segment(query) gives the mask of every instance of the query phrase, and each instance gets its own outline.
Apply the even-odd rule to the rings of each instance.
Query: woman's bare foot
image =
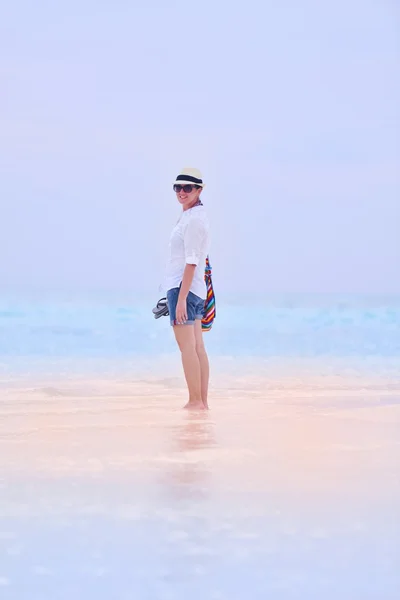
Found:
[[[191,401],[189,400],[187,404],[183,407],[184,409],[193,410],[204,410],[209,408],[207,407],[205,407],[202,401]]]

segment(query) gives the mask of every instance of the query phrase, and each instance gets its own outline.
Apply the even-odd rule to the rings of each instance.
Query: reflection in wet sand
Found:
[[[209,412],[203,411],[198,411],[196,412],[185,412],[183,416],[183,423],[178,429],[179,432],[176,440],[177,444],[177,449],[182,452],[196,450],[200,450],[215,445],[215,438],[212,418]]]
[[[212,471],[204,461],[203,451],[216,446],[215,425],[210,412],[202,411],[189,412],[184,410],[180,424],[172,428],[171,445],[171,460],[165,473],[162,474],[162,480],[172,494],[182,497],[194,493],[203,496],[206,492],[207,486],[211,486]]]

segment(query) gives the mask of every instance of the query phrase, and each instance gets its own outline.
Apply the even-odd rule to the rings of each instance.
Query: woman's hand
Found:
[[[176,323],[179,325],[184,324],[187,320],[187,307],[186,298],[181,298],[179,295],[176,307]]]

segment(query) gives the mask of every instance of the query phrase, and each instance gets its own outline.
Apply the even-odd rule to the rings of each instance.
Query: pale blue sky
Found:
[[[157,294],[169,233],[179,210],[170,185],[182,165],[201,168],[207,184],[203,197],[212,220],[214,277],[221,291],[234,291],[246,277],[248,289],[269,292],[400,292],[400,198],[399,85],[400,9],[396,0],[305,0],[191,3],[179,1],[139,3],[118,0],[35,2],[16,0],[0,9],[0,290],[28,289],[133,290],[138,285]]]

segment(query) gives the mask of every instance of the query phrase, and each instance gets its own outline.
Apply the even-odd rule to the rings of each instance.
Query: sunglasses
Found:
[[[183,185],[175,184],[173,187],[173,188],[176,193],[180,193],[182,190],[186,193],[191,193],[193,189],[197,189],[200,187],[196,185],[187,184]]]

